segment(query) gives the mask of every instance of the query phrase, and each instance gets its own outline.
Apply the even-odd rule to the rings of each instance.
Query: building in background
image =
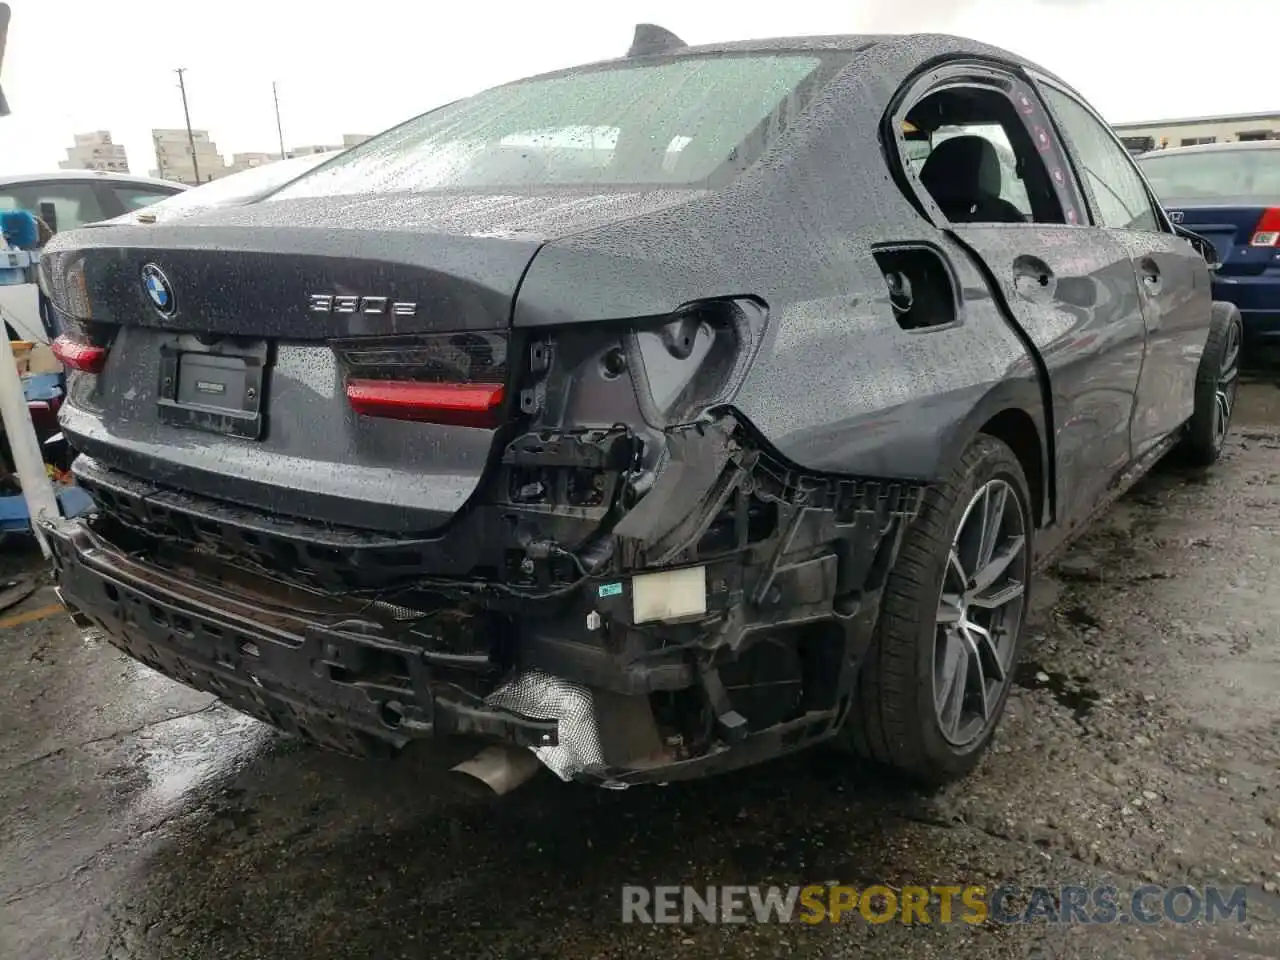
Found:
[[[240,172],[280,160],[279,153],[269,152],[244,152],[232,154],[231,162],[226,168],[226,174]]]
[[[340,145],[311,145],[295,147],[288,151],[288,156],[295,157],[323,153],[334,152],[350,148],[371,138],[367,135],[344,134]]]
[[[152,129],[152,136],[157,166],[150,175],[191,185],[211,181],[227,174],[228,168],[206,130],[192,130],[190,140],[186,128],[172,129]],[[194,157],[192,151],[192,140],[194,144]]]
[[[125,173],[130,173],[125,147],[113,143],[110,132],[105,130],[73,135],[73,146],[67,149],[67,159],[59,163],[60,169],[75,170],[87,169]]]
[[[151,171],[152,176],[181,182],[190,185],[196,185],[196,166],[202,183],[279,160],[281,156],[276,152],[243,152],[233,154],[228,164],[219,153],[216,144],[206,130],[193,130],[191,138],[194,142],[196,163],[192,163],[192,148],[185,128],[171,129],[152,129],[152,136],[156,159],[156,169]],[[367,135],[345,134],[341,144],[300,146],[287,151],[286,156],[293,157],[341,151],[370,139]],[[109,144],[109,134],[98,132],[106,136]]]
[[[287,155],[291,158],[338,151],[343,147],[332,145],[306,145],[292,148],[287,151]]]
[[[1149,150],[1209,143],[1258,140],[1280,139],[1280,113],[1211,116],[1181,119],[1115,124],[1112,128],[1131,153],[1141,153]]]

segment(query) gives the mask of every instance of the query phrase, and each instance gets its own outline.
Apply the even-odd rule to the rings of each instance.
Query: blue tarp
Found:
[[[47,373],[45,374],[31,374],[23,377],[23,383],[25,398],[29,401],[50,401],[60,398],[63,392],[62,381],[62,373]]]
[[[0,497],[0,533],[25,532],[30,530],[28,510],[25,500],[21,495]],[[92,511],[93,501],[85,491],[79,487],[58,485],[55,494],[64,516],[73,517]]]

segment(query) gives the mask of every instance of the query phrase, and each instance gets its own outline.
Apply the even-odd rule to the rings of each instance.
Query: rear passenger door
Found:
[[[1195,380],[1211,308],[1210,276],[1202,256],[1184,239],[1174,234],[1158,203],[1153,199],[1133,160],[1107,125],[1075,95],[1049,81],[1039,81],[1040,90],[1062,133],[1083,186],[1094,223],[1126,248],[1136,267],[1147,341],[1131,430],[1136,457],[1142,455],[1190,418],[1194,408]]]
[[[930,152],[909,176],[927,216],[963,244],[990,276],[993,290],[1046,365],[1050,390],[1051,453],[1056,466],[1056,517],[1066,529],[1085,519],[1131,459],[1130,427],[1145,345],[1145,332],[1133,263],[1122,239],[1087,224],[1081,194],[1055,130],[1031,85],[1010,71],[968,64],[934,70],[910,89],[894,121],[896,129],[930,132]],[[996,159],[975,170],[973,149],[936,151],[953,135],[990,139]],[[983,296],[985,292],[966,290],[965,297]],[[971,205],[965,198],[967,189],[976,199]]]

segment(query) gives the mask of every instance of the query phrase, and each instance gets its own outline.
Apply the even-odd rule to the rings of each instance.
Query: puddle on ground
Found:
[[[1072,711],[1073,717],[1078,723],[1082,723],[1099,699],[1099,693],[1087,685],[1087,678],[1047,670],[1039,664],[1032,661],[1024,661],[1015,669],[1014,684],[1025,690],[1048,690],[1058,704]]]

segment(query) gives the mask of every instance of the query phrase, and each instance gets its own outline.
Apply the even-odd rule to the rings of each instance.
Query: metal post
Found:
[[[285,160],[285,151],[277,89],[277,85],[274,80],[272,84],[275,113],[279,140],[280,158]]]
[[[201,183],[199,175],[198,164],[193,134],[189,114],[184,78],[185,68],[177,68],[175,72],[177,73],[182,97],[186,127],[191,154],[193,169],[193,177],[196,186]]]
[[[7,335],[2,335],[0,342],[0,416],[27,507],[33,533],[45,558],[51,558],[50,548],[38,522],[43,519],[56,520],[60,515],[58,504],[49,480],[14,355]],[[8,3],[0,3],[0,60],[2,60],[10,15]],[[0,116],[9,113],[0,90]],[[29,261],[29,256],[20,252],[11,259]],[[8,244],[0,236],[0,248],[8,252]]]
[[[0,65],[3,61],[9,23],[11,18],[11,11],[8,3],[0,2]],[[1,87],[0,90],[0,117],[8,115],[10,110]]]

